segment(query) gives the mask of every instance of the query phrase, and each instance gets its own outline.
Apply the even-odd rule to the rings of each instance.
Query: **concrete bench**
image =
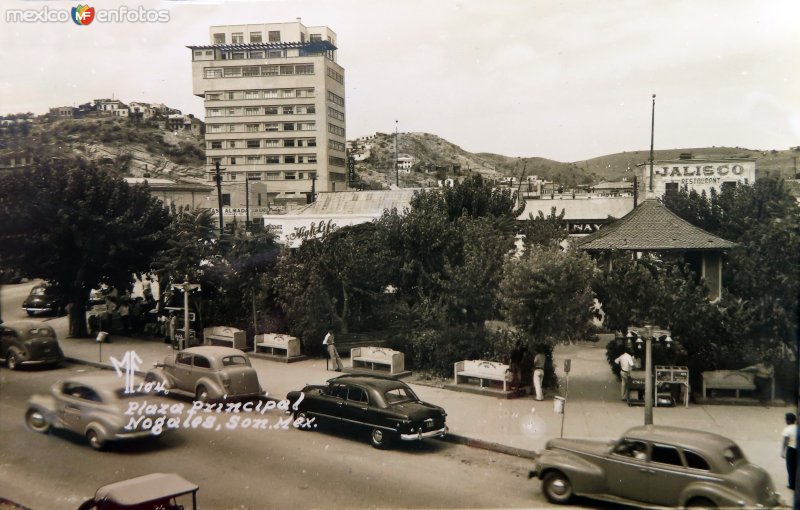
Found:
[[[301,350],[300,341],[298,338],[288,335],[272,333],[255,335],[254,344],[255,353],[262,352],[275,356],[280,356],[288,358],[297,357],[301,355]]]
[[[470,378],[479,380],[481,388],[486,387],[486,381],[498,381],[502,383],[503,391],[508,391],[506,377],[509,366],[503,363],[480,360],[463,360],[455,363],[454,369],[455,379],[455,384],[457,385]]]
[[[242,350],[246,350],[246,332],[232,327],[216,326],[203,329],[203,337],[205,345],[211,345],[231,347]]]
[[[755,374],[736,370],[717,370],[715,371],[708,371],[702,372],[703,385],[702,392],[704,399],[707,395],[707,391],[715,389],[728,390],[735,390],[736,398],[739,398],[741,390],[751,391],[756,389],[755,378]]]
[[[366,368],[375,371],[379,370],[384,371],[388,370],[389,374],[394,375],[405,371],[404,362],[404,353],[387,348],[368,346],[351,348],[350,352],[352,364],[352,368]]]

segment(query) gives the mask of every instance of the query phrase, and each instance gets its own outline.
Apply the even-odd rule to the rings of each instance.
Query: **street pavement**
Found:
[[[507,400],[491,396],[455,391],[420,382],[412,377],[408,380],[421,399],[442,406],[448,414],[449,440],[514,455],[533,457],[536,451],[543,449],[548,439],[562,436],[603,440],[617,439],[628,428],[644,423],[644,407],[630,407],[620,400],[620,388],[605,359],[605,339],[595,343],[587,342],[557,346],[554,351],[555,365],[561,377],[559,393],[546,392],[544,401],[536,401],[530,396]],[[785,503],[791,502],[793,495],[786,487],[785,463],[780,456],[784,414],[795,409],[784,406],[698,405],[691,402],[688,408],[682,406],[654,408],[654,423],[698,429],[721,434],[737,442],[750,461],[763,467],[769,472]],[[142,370],[146,370],[172,352],[171,346],[152,338],[132,338],[113,335],[111,343],[98,344],[92,339],[66,338],[66,318],[57,319],[60,342],[66,356],[76,361],[111,368],[110,356],[121,360],[127,351],[134,351],[142,360]],[[283,399],[289,391],[302,389],[306,384],[319,384],[340,374],[326,369],[326,359],[310,359],[289,363],[250,357],[262,386],[272,398]],[[555,413],[553,397],[557,394],[567,399],[564,415]],[[561,371],[564,359],[571,359],[571,370],[567,379]],[[349,360],[344,358],[345,368],[350,366]]]

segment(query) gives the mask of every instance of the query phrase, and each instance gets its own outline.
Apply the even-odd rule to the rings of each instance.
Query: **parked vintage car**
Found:
[[[59,315],[64,315],[67,303],[66,297],[53,285],[49,283],[43,283],[34,286],[31,290],[28,297],[22,302],[22,308],[26,310],[26,313],[30,316],[41,313],[49,313]]]
[[[302,393],[297,390],[286,395],[292,406],[298,402],[295,418],[309,419],[358,426],[368,430],[371,443],[376,448],[386,447],[395,440],[414,441],[426,438],[443,436],[447,433],[446,414],[443,408],[421,401],[408,385],[394,378],[374,375],[354,375],[341,375],[329,380],[327,385],[311,385],[303,388]]]
[[[163,362],[158,362],[145,376],[146,381],[152,381],[163,383],[165,388],[172,392],[186,393],[192,395],[199,401],[205,402],[224,399],[243,399],[259,397],[264,394],[259,382],[257,374],[246,354],[240,350],[227,347],[213,346],[196,346],[168,355]]]
[[[109,484],[97,489],[95,496],[81,505],[77,510],[196,510],[197,506],[196,494],[199,489],[197,485],[174,473],[153,473]]]
[[[548,500],[555,503],[567,503],[576,495],[628,505],[646,507],[716,508],[721,507],[737,507],[760,508],[780,506],[780,499],[767,472],[763,469],[748,462],[739,447],[732,441],[720,435],[702,431],[664,426],[647,425],[630,429],[619,440],[608,443],[598,441],[571,439],[551,439],[536,460],[528,476],[542,479],[542,491]]]
[[[57,365],[65,358],[58,343],[56,333],[52,327],[44,323],[28,320],[3,323],[0,327],[0,359],[6,362],[8,368],[15,370],[24,365],[43,364]]]
[[[35,395],[30,398],[25,418],[28,427],[37,432],[46,433],[52,428],[62,428],[84,436],[92,447],[99,450],[104,448],[108,442],[158,436],[162,431],[152,425],[159,417],[158,413],[147,415],[147,419],[135,420],[125,414],[132,402],[139,407],[156,403],[159,398],[151,394],[133,393],[126,393],[124,377],[107,374],[93,374],[68,378],[53,385],[48,395]],[[141,380],[134,379],[134,388],[140,384]]]

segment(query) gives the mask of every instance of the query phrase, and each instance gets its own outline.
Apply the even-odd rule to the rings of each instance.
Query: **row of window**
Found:
[[[339,111],[334,108],[330,107],[328,107],[328,116],[335,119],[343,122],[345,119],[344,113]]]
[[[273,65],[251,66],[233,66],[204,68],[204,77],[207,79],[241,77],[275,76],[282,75],[314,75],[314,63],[306,64],[289,64]]]
[[[328,90],[327,95],[327,99],[337,105],[344,107],[344,98],[341,97],[334,93]]]
[[[329,148],[333,150],[344,152],[345,152],[346,148],[345,144],[331,139],[328,144]]]
[[[288,131],[312,131],[316,129],[315,122],[278,122],[274,123],[263,123],[263,131],[267,132]],[[255,132],[260,132],[259,126],[262,124],[206,124],[206,133]],[[341,136],[344,136],[343,131]]]
[[[266,148],[289,147],[316,147],[316,138],[305,138],[295,139],[291,139],[270,139],[230,140],[213,140],[207,142],[207,149],[237,148]]]
[[[306,154],[302,155],[268,155],[240,156],[218,157],[211,157],[207,158],[207,163],[215,166],[218,161],[221,164],[235,165],[244,164],[255,165],[264,164],[268,165],[275,164],[317,164],[317,154]]]
[[[314,104],[308,105],[269,106],[236,107],[228,108],[207,108],[207,117],[235,116],[280,115],[307,114],[316,114],[316,109]],[[343,120],[343,114],[340,120]]]
[[[328,124],[328,132],[335,135],[343,137],[345,136],[345,129],[339,126],[337,126],[333,124]]]
[[[329,156],[329,165],[334,166],[344,167],[346,166],[346,162],[344,158],[332,156]]]
[[[293,180],[314,179],[316,176],[316,172],[300,171],[270,171],[266,172],[246,172],[247,180],[254,181],[262,181]],[[239,180],[239,173],[235,172],[226,172],[229,181],[235,181]],[[209,180],[214,181],[213,173],[209,173]]]
[[[327,69],[327,76],[331,78],[341,84],[344,84],[344,79],[343,75],[331,68],[329,66]]]
[[[226,100],[257,99],[299,98],[303,97],[314,98],[315,94],[314,88],[300,88],[296,89],[279,89],[257,90],[235,91],[227,91],[211,93],[206,94],[205,99],[209,101]]]
[[[263,35],[261,31],[248,32],[248,39],[250,44],[260,43],[264,42]],[[245,32],[232,32],[230,44],[245,44]],[[281,42],[281,35],[280,31],[267,31],[267,42]],[[226,44],[226,33],[214,33],[212,37],[213,44]],[[322,34],[310,34],[308,39],[312,42],[322,41]],[[300,33],[301,42],[305,42],[305,33]],[[331,41],[330,36],[327,41]]]

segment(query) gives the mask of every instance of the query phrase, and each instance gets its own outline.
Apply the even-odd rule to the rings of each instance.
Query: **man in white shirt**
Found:
[[[334,362],[335,370],[338,372],[342,371],[343,366],[337,350],[334,343],[334,336],[331,330],[328,331],[323,341],[323,345],[327,348],[330,359]]]
[[[783,439],[781,456],[785,459],[788,477],[788,488],[794,490],[796,481],[797,459],[797,432],[796,415],[790,412],[785,414],[785,421],[787,425],[783,430],[782,435]]]
[[[628,389],[630,377],[630,372],[635,364],[635,360],[626,348],[626,350],[619,357],[615,359],[615,363],[620,366],[621,388],[621,400],[627,400],[628,394]]]

